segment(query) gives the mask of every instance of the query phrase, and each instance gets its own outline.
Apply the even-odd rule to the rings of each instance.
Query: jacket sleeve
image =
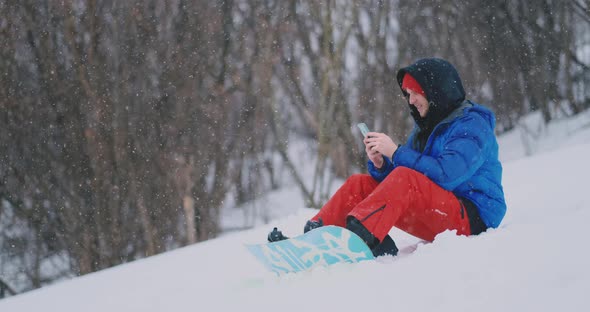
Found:
[[[403,166],[413,169],[423,174],[443,188],[447,190],[451,191],[471,177],[481,166],[485,160],[488,147],[494,139],[493,129],[479,116],[468,116],[462,118],[455,124],[453,124],[447,129],[448,133],[441,134],[433,140],[442,140],[442,149],[438,155],[427,155],[423,154],[402,145],[395,154],[393,159],[394,167]]]
[[[371,176],[377,181],[379,182],[383,181],[388,174],[393,170],[394,166],[391,160],[387,157],[383,157],[384,161],[384,165],[380,168],[376,168],[374,164],[370,159],[368,162],[368,171]]]

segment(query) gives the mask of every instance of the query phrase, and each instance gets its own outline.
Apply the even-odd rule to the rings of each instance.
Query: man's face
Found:
[[[429,108],[430,105],[427,99],[419,93],[416,92],[410,89],[405,89],[408,94],[408,101],[410,105],[414,105],[417,109],[421,117],[423,118],[427,115]]]

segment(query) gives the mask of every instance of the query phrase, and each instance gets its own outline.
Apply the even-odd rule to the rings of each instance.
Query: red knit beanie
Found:
[[[405,92],[405,90],[409,89],[422,95],[422,96],[426,97],[425,93],[418,82],[409,73],[405,73],[402,83],[402,88]]]

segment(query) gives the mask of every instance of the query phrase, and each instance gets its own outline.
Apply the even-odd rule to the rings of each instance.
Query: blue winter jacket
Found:
[[[399,166],[408,167],[421,173],[446,190],[451,191],[458,197],[470,200],[477,208],[481,218],[487,227],[498,227],[506,212],[506,205],[501,181],[502,175],[502,167],[498,157],[498,144],[494,133],[495,121],[495,116],[490,110],[483,106],[465,100],[456,105],[453,109],[444,119],[435,125],[421,153],[416,140],[416,134],[421,130],[417,124],[406,143],[397,149],[392,158],[384,157],[384,165],[378,169],[369,160],[369,172],[377,181],[381,181],[394,169]],[[422,86],[427,84],[417,73],[415,77]],[[439,90],[435,86],[433,90],[424,90],[427,96]],[[439,77],[438,81],[445,80]],[[444,89],[449,90],[447,85]],[[429,97],[437,99],[436,96]]]

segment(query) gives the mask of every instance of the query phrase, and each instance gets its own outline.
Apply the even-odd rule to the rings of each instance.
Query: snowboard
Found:
[[[286,273],[305,271],[320,266],[327,266],[339,263],[354,263],[366,260],[372,260],[374,257],[371,251],[361,238],[352,232],[344,228],[336,226],[324,226],[312,230],[304,234],[288,239],[276,242],[260,244],[248,245],[246,247],[267,269],[280,275]]]

